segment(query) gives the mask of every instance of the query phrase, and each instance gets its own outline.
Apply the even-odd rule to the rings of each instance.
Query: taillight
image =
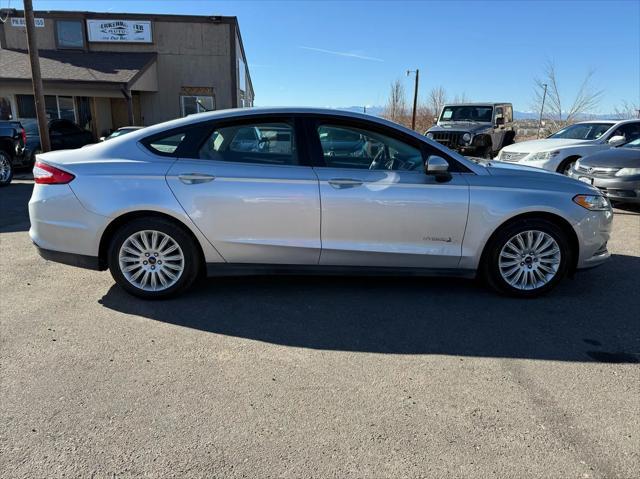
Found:
[[[41,161],[36,161],[33,170],[34,179],[36,184],[66,184],[72,181],[75,177],[74,175],[65,171],[61,170]]]
[[[24,128],[21,129],[21,135],[24,146],[25,144],[26,146],[27,138],[26,132]]]

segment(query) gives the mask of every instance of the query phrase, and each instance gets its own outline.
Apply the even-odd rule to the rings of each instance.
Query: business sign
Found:
[[[87,26],[88,40],[91,42],[121,42],[152,43],[152,38],[151,21],[115,20],[87,20]]]
[[[11,20],[11,26],[14,27],[24,27],[26,26],[26,22],[24,17],[12,17]],[[40,28],[44,28],[45,25],[44,18],[34,18],[34,21],[35,27]]]

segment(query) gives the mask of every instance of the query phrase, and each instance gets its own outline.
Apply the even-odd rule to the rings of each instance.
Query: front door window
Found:
[[[396,139],[379,133],[350,126],[324,124],[317,128],[325,166],[336,168],[351,168],[373,170],[421,171],[423,167],[423,160],[420,150]]]

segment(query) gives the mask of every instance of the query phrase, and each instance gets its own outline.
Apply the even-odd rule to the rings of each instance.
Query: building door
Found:
[[[123,98],[111,98],[111,104],[112,126],[114,130],[124,126],[131,126],[128,117],[128,107],[127,100]],[[134,125],[141,125],[140,114],[140,98],[139,94],[132,94],[133,109],[134,117]]]

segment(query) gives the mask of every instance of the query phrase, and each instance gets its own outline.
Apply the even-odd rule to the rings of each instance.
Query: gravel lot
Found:
[[[142,303],[116,288],[109,274],[78,269],[43,261],[29,242],[26,204],[33,185],[24,179],[0,190],[0,371],[0,476],[5,478],[40,477],[453,477],[636,477],[640,476],[640,214],[635,210],[616,210],[611,261],[598,269],[581,273],[543,299],[522,301],[499,297],[471,281],[434,279],[269,277],[207,280],[181,299]]]

